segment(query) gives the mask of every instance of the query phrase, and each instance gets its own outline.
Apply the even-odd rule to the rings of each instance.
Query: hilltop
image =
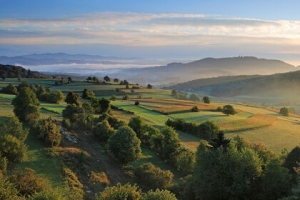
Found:
[[[2,79],[9,78],[19,78],[17,77],[24,78],[40,78],[47,77],[47,75],[41,73],[36,71],[31,71],[29,68],[28,70],[20,66],[8,65],[4,65],[0,64],[0,76]]]
[[[185,64],[181,63],[171,63],[165,66],[151,67],[135,69],[126,69],[121,72],[125,77],[135,82],[144,83],[149,82],[156,83],[156,85],[165,85],[184,82],[195,79],[204,78],[223,76],[250,75],[270,75],[270,74],[287,72],[296,70],[296,67],[279,60],[260,59],[255,57],[231,57],[229,58],[207,58],[191,62]]]

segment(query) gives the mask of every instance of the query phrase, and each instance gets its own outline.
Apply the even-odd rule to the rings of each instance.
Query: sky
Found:
[[[279,59],[294,65],[300,65],[300,0],[263,0],[239,1],[231,0],[114,0],[0,0],[0,56],[14,56],[35,53],[55,53],[60,52],[72,54],[82,53],[96,55],[126,57],[135,57],[149,59],[194,60],[211,57],[255,56],[261,58]]]

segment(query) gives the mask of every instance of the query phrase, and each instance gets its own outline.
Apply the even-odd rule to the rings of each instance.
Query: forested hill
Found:
[[[296,71],[292,72],[270,75],[260,76],[256,75],[252,76],[224,76],[215,78],[199,79],[175,85],[168,87],[168,89],[174,89],[182,91],[195,92],[203,93],[214,96],[221,96],[226,97],[230,96],[247,95],[261,95],[265,96],[270,95],[282,96],[286,95],[290,95],[297,96],[300,92],[300,71]]]
[[[296,70],[296,67],[279,60],[260,59],[255,57],[231,57],[229,58],[207,58],[200,60],[184,64],[182,63],[172,63],[165,66],[151,67],[136,69],[130,71],[131,79],[130,80],[138,82],[141,80],[146,80],[149,82],[160,84],[180,83],[196,79],[223,76],[250,75],[268,75],[276,73],[282,73]],[[130,77],[125,77],[129,79]]]
[[[36,78],[47,77],[47,75],[41,73],[36,71],[31,71],[30,69],[26,69],[20,66],[8,65],[4,65],[0,64],[0,78],[4,79],[7,78]]]

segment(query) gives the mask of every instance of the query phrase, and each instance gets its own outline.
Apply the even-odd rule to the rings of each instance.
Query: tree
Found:
[[[148,84],[147,87],[147,89],[152,89],[154,87],[150,84]]]
[[[136,133],[128,126],[121,126],[110,138],[108,142],[109,149],[115,156],[117,158],[124,164],[137,160],[140,157],[141,153],[141,149],[140,144],[141,142],[136,135]]]
[[[95,128],[94,131],[94,132],[96,136],[99,140],[101,142],[102,142],[106,143],[110,137],[114,132],[114,130],[110,125],[107,120],[105,120],[103,121],[98,123]]]
[[[189,98],[191,101],[200,101],[199,97],[197,95],[193,94],[191,94]]]
[[[26,129],[24,130],[22,126],[22,125],[21,121],[20,123],[17,117],[9,117],[1,123],[0,124],[0,131],[1,129],[0,135],[4,135],[9,134],[14,136],[19,140],[22,142],[24,142],[26,139],[28,135],[28,130]]]
[[[79,115],[83,113],[83,108],[79,107],[74,104],[69,104],[71,105],[67,105],[65,109],[64,109],[62,113],[63,117],[63,118],[68,119],[69,119],[71,123],[76,123],[79,119]]]
[[[13,99],[12,104],[14,107],[14,112],[17,117],[22,121],[28,121],[32,119],[37,119],[39,116],[39,105],[40,105],[35,93],[34,94],[33,90],[28,87],[23,87],[19,89],[19,94]]]
[[[103,192],[100,193],[96,195],[96,200],[140,200],[141,198],[141,190],[135,185],[133,185],[133,186],[128,183],[124,185],[121,185],[119,182],[116,186],[106,187]]]
[[[227,115],[227,116],[236,114],[236,112],[232,105],[224,105],[223,108],[223,113]]]
[[[173,97],[177,97],[178,95],[178,91],[174,89],[171,91],[171,93]]]
[[[219,199],[250,199],[257,194],[254,191],[254,186],[258,185],[257,179],[261,174],[261,161],[256,153],[251,148],[245,148],[239,151],[232,145],[226,150],[222,148],[219,148],[215,150],[210,150],[205,143],[201,142],[196,153],[196,162],[194,174],[194,180],[192,185],[195,192],[195,199],[206,199],[210,200]]]
[[[289,116],[289,109],[285,107],[281,108],[279,113],[283,115],[284,116]]]
[[[194,166],[196,161],[195,158],[195,154],[194,152],[189,150],[185,148],[180,148],[179,152],[176,154],[175,161],[175,166],[177,169],[179,171],[185,175],[191,174],[194,170]]]
[[[180,141],[178,137],[178,135],[174,130],[173,128],[168,126],[164,126],[161,132],[163,136],[163,142],[162,157],[166,159],[170,159],[175,152],[177,151],[180,146]]]
[[[66,97],[65,102],[68,104],[74,104],[78,106],[80,105],[79,96],[73,92],[69,92]]]
[[[198,136],[202,139],[209,140],[216,138],[218,133],[219,133],[219,129],[218,125],[215,124],[215,123],[211,121],[207,121],[203,123],[198,126],[197,135]]]
[[[71,77],[68,77],[68,83],[69,83],[73,82]]]
[[[139,101],[135,101],[135,105],[137,106],[141,103]]]
[[[135,117],[132,117],[129,122],[128,125],[128,126],[134,130],[138,138],[140,138],[146,124],[144,120],[144,119],[139,116]]]
[[[10,82],[7,86],[2,88],[1,91],[3,93],[7,94],[11,94],[16,95],[18,92],[17,88],[12,84]]]
[[[116,83],[120,82],[119,81],[119,79],[118,78],[114,78],[113,82],[114,81]]]
[[[208,96],[204,96],[203,98],[203,102],[209,104],[210,104],[210,98]]]
[[[282,197],[287,196],[291,189],[291,182],[290,184],[291,177],[287,168],[281,166],[281,164],[278,159],[273,159],[267,164],[265,169],[262,173],[262,191],[263,199],[279,199]]]
[[[300,163],[300,146],[296,146],[296,147],[291,150],[291,151],[287,156],[283,164],[283,166],[290,170],[290,174],[291,173],[295,175],[296,173],[295,168],[298,167],[298,163]]]
[[[83,93],[82,94],[82,98],[85,99],[91,99],[95,98],[95,93],[94,92],[90,90],[84,89]]]
[[[162,190],[156,189],[155,191],[151,190],[147,192],[147,193],[142,196],[142,200],[177,200],[176,196],[174,196],[176,195],[167,190]]]
[[[110,82],[111,79],[107,76],[105,76],[103,80],[107,82]]]
[[[56,91],[51,91],[51,92],[47,94],[47,101],[51,103],[60,104],[58,103],[64,99],[64,94],[59,90],[54,90]]]
[[[14,136],[10,134],[1,135],[0,136],[0,142],[1,140],[0,147],[0,153],[1,157],[6,157],[9,162],[16,162],[21,161],[25,154],[27,150],[27,148],[24,143],[19,140]]]
[[[57,146],[60,144],[62,137],[59,126],[57,126],[54,122],[54,120],[50,117],[51,118],[39,120],[38,124],[34,127],[35,131],[36,134],[38,138],[43,140],[44,141],[49,144],[51,144],[51,147],[56,146]]]
[[[111,109],[110,102],[108,99],[104,98],[102,98],[99,102],[99,103],[101,107],[101,113],[109,113]]]

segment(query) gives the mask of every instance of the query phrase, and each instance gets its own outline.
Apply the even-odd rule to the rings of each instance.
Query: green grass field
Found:
[[[148,110],[142,107],[134,105],[134,103],[130,101],[112,101],[111,104],[121,109],[123,109],[127,111],[134,112],[134,114],[139,116],[145,119],[146,121],[147,122],[153,125],[164,126],[164,125],[168,118],[166,115],[163,115],[153,111]]]

